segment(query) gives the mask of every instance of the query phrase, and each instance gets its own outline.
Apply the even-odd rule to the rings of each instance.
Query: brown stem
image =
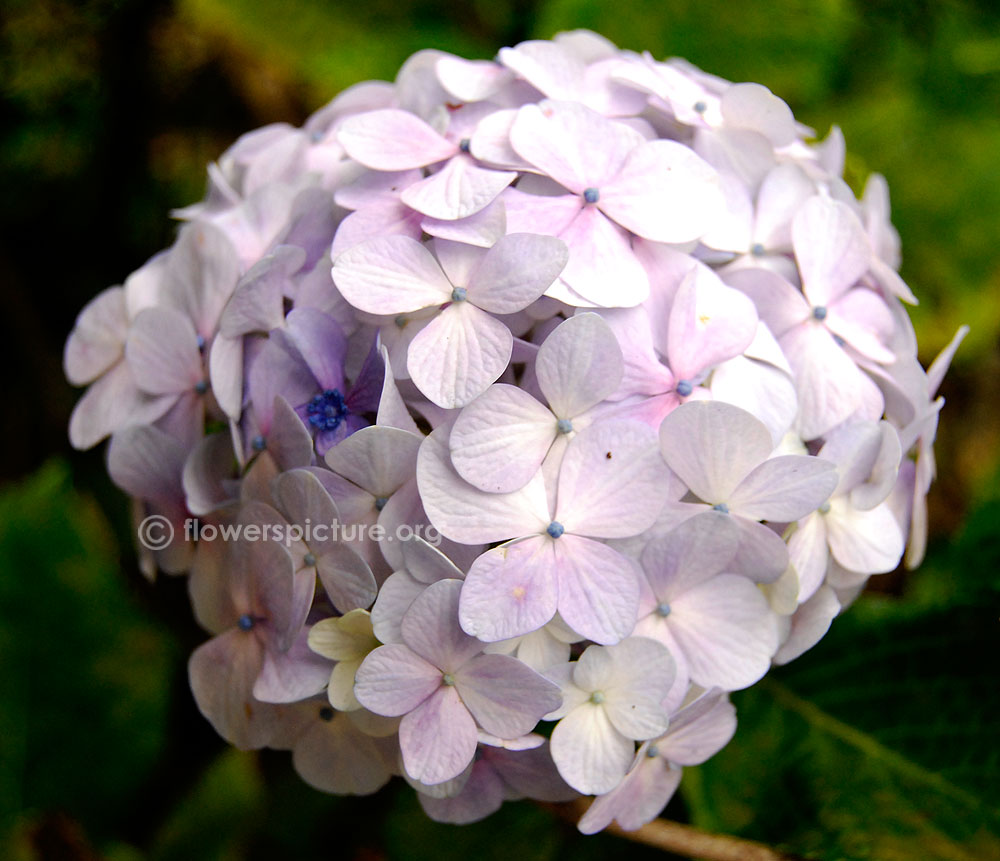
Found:
[[[710,833],[692,826],[663,819],[655,819],[637,830],[627,831],[614,823],[607,827],[606,831],[629,840],[700,861],[801,861],[800,857],[781,852],[761,843],[732,836]],[[559,815],[576,822],[589,805],[586,800],[581,799],[568,805],[560,805]]]

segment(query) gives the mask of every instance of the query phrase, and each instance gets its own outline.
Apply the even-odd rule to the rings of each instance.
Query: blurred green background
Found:
[[[456,829],[426,822],[409,789],[395,784],[370,799],[331,799],[300,784],[284,754],[243,754],[227,749],[196,712],[186,687],[185,657],[203,637],[189,617],[183,580],[143,581],[136,570],[125,500],[105,477],[103,451],[70,452],[64,431],[76,397],[60,373],[62,344],[81,306],[171,241],[175,229],[166,212],[202,195],[205,166],[243,131],[277,120],[297,123],[352,82],[391,77],[410,53],[431,46],[471,57],[490,57],[501,46],[582,26],[597,30],[626,48],[681,56],[725,78],[764,82],[822,135],[835,122],[847,135],[849,180],[857,191],[874,169],[887,175],[903,246],[903,275],[922,302],[912,313],[926,365],[963,321],[973,326],[941,390],[947,401],[938,442],[939,478],[930,498],[932,543],[921,571],[883,575],[815,650],[735,700],[741,721],[737,739],[709,765],[689,772],[667,815],[823,859],[1000,859],[1000,691],[997,681],[1000,545],[1000,462],[1000,8],[990,0],[779,0],[770,4],[713,0],[466,0],[372,0],[368,4],[274,0],[1,0],[0,5],[0,346],[9,353],[0,455],[0,859],[457,859],[461,858],[596,859],[626,850],[635,857],[665,857],[607,836],[584,840],[552,811],[519,803],[478,826]]]

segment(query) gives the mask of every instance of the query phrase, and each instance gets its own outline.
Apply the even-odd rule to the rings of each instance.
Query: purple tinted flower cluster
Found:
[[[903,303],[916,301],[897,273],[898,251],[884,180],[873,176],[859,202],[841,178],[844,150],[839,130],[817,145],[780,99],[758,84],[732,84],[685,64],[622,51],[592,33],[575,32],[502,50],[496,61],[469,61],[431,50],[411,57],[394,83],[365,83],[348,90],[298,128],[276,124],[245,135],[210,168],[207,198],[175,214],[183,223],[174,245],[84,308],[65,348],[66,375],[88,389],[71,417],[71,442],[85,449],[110,436],[109,473],[134,500],[137,521],[154,514],[173,527],[172,539],[142,552],[145,572],[188,573],[195,617],[214,636],[192,654],[189,679],[200,710],[233,745],[289,749],[304,780],[331,793],[371,793],[397,774],[413,785],[429,815],[447,822],[475,821],[514,797],[556,801],[597,795],[579,828],[637,827],[657,815],[678,786],[682,766],[702,762],[729,741],[736,724],[727,696],[812,647],[870,577],[922,556],[941,379],[964,331],[925,373]],[[230,540],[208,540],[187,528],[194,515]]]

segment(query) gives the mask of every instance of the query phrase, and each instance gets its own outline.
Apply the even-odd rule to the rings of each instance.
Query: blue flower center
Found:
[[[467,289],[463,287],[456,287],[452,290],[451,299],[454,302],[461,302],[466,300],[467,296]]]
[[[697,114],[703,114],[707,109],[707,104],[703,101],[698,101],[693,105],[693,109]]]
[[[646,755],[649,758],[655,758],[659,755],[659,751],[657,745],[651,745],[647,748]]]
[[[316,558],[311,552],[305,554],[303,558],[303,564],[307,567],[314,567],[317,562]]]
[[[552,521],[546,529],[547,534],[554,539],[557,539],[563,535],[565,530],[562,524],[556,521]]]
[[[374,505],[377,511],[381,512],[384,508],[388,501],[388,497],[377,497],[375,500]]]
[[[599,201],[600,197],[599,189],[590,186],[583,191],[583,196],[585,201],[590,204],[594,204]]]
[[[452,674],[448,673],[444,673],[442,677],[442,684],[446,686],[454,686],[455,680]]]
[[[676,392],[679,396],[684,397],[691,395],[693,388],[691,381],[684,379],[678,381],[676,388]]]
[[[812,313],[813,317],[818,321],[821,321],[825,319],[827,315],[827,308],[824,306],[817,306],[813,308]]]
[[[458,148],[464,153],[469,153],[471,146],[471,142],[469,138],[464,138],[459,141]]]
[[[196,383],[194,387],[194,391],[199,395],[203,395],[207,393],[209,386],[208,382],[204,380],[201,380]]]
[[[670,615],[671,611],[671,607],[669,603],[664,602],[659,604],[656,610],[657,614],[661,617],[665,618]]]
[[[567,419],[559,419],[557,423],[557,428],[559,432],[563,434],[567,434],[573,431],[573,426],[571,420]]]
[[[596,705],[602,704],[605,700],[605,694],[601,691],[594,691],[590,697],[590,702]]]
[[[335,431],[347,416],[348,412],[344,397],[338,389],[329,389],[311,399],[307,407],[308,420],[311,425],[321,431]]]
[[[334,710],[328,706],[324,706],[319,709],[318,717],[322,720],[326,722],[332,721],[335,715]]]
[[[713,510],[718,511],[725,514],[729,514],[729,506],[725,503],[717,503],[712,506]]]
[[[255,621],[251,615],[245,613],[239,617],[237,624],[240,630],[246,632],[252,630],[255,624]]]
[[[261,452],[265,450],[267,446],[267,443],[265,437],[261,435],[256,435],[251,442],[251,446],[254,451]]]
[[[763,244],[759,243],[755,243],[751,249],[751,254],[756,257],[760,257],[765,256],[766,250]]]

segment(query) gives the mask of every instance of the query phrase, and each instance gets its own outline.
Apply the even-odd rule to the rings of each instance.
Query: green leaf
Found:
[[[29,481],[0,495],[0,739],[0,832],[19,810],[62,811],[82,823],[91,835],[104,833],[119,823],[163,745],[168,703],[168,682],[177,660],[168,636],[141,612],[129,595],[107,522],[91,500],[73,491],[65,463],[51,463]]]

